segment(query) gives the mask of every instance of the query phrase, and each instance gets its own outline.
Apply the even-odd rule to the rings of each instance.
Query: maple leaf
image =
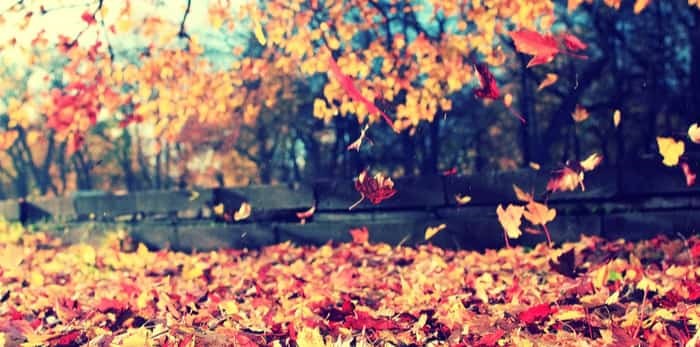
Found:
[[[684,154],[685,148],[685,143],[682,141],[677,141],[670,137],[657,137],[657,141],[659,152],[663,157],[663,164],[667,166],[672,167],[678,165],[680,157]]]
[[[442,175],[445,176],[452,176],[457,174],[458,172],[458,171],[457,167],[452,167],[452,168],[442,171]]]
[[[555,308],[553,309],[550,304],[545,303],[543,304],[535,305],[520,313],[518,316],[519,319],[526,324],[532,324],[541,321],[546,318],[551,314],[556,312]]]
[[[360,173],[354,184],[356,189],[361,195],[361,199],[352,205],[349,210],[360,204],[365,198],[369,199],[371,203],[375,205],[381,203],[381,202],[394,196],[397,192],[394,188],[394,184],[391,178],[386,177],[380,173],[376,173],[373,177],[369,177],[366,170]]]
[[[532,55],[533,57],[526,67],[530,67],[551,62],[559,52],[558,44],[554,37],[547,35],[543,35],[534,31],[524,29],[517,31],[511,32],[510,35],[514,42],[516,50],[521,53]]]
[[[554,73],[547,73],[544,80],[540,83],[536,91],[540,91],[545,88],[552,85],[557,82],[558,78],[558,75]]]
[[[369,232],[366,226],[362,226],[364,227],[350,229],[349,232],[351,235],[353,243],[360,244],[364,244],[368,243],[369,239]]]
[[[700,144],[700,127],[696,122],[689,127],[688,132],[688,136],[693,143]]]
[[[554,171],[549,181],[548,181],[546,189],[550,192],[563,191],[572,191],[580,186],[583,192],[585,191],[585,187],[583,183],[584,177],[584,172],[591,171],[595,169],[602,161],[603,157],[595,153],[580,162],[567,162],[564,168]]]
[[[526,220],[530,221],[534,225],[544,225],[554,220],[556,216],[556,209],[550,209],[545,205],[530,199],[523,214]]]
[[[499,204],[496,211],[498,219],[506,234],[507,238],[517,239],[523,232],[520,230],[521,220],[526,207],[509,204],[504,210],[501,204]]]
[[[490,71],[487,64],[481,63],[476,63],[475,68],[480,80],[480,88],[473,91],[474,95],[480,98],[489,99],[498,99],[500,96],[500,91],[497,84],[496,79]]]
[[[527,193],[521,189],[521,188],[514,184],[512,186],[517,198],[519,201],[528,202],[533,201],[534,197],[531,193]]]
[[[427,227],[425,231],[425,240],[427,241],[439,232],[445,229],[447,225],[444,223],[434,227]]]

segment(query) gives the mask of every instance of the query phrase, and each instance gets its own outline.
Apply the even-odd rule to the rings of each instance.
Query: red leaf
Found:
[[[442,173],[443,176],[449,176],[456,175],[458,172],[457,168],[455,167],[450,168],[452,169],[444,170]]]
[[[127,309],[126,304],[114,299],[102,298],[99,302],[95,309],[98,311],[103,313],[112,311],[113,312],[119,312],[123,311]]]
[[[686,183],[688,187],[693,186],[695,183],[697,176],[695,173],[693,173],[688,163],[686,162],[681,162],[681,164],[680,165],[684,174],[686,179]]]
[[[587,49],[587,45],[579,39],[579,38],[572,34],[566,33],[560,33],[559,37],[564,45],[568,51],[572,52],[576,52],[581,51]]]
[[[552,36],[544,35],[534,31],[524,29],[517,31],[511,32],[510,35],[514,42],[516,50],[521,53],[532,55],[533,57],[526,67],[530,67],[550,62],[560,52],[558,46],[557,42]]]
[[[50,338],[45,341],[48,346],[67,346],[80,345],[83,335],[80,330],[73,330]]]
[[[379,173],[372,177],[368,177],[367,171],[365,169],[358,177],[355,181],[355,189],[361,194],[363,199],[365,198],[369,199],[372,204],[378,204],[396,194],[397,192],[394,188],[394,184],[391,178],[386,177]]]
[[[89,25],[95,24],[96,22],[94,15],[90,13],[90,12],[86,10],[81,16],[81,19]]]
[[[521,321],[527,324],[531,324],[542,320],[547,317],[551,314],[557,310],[551,308],[550,304],[546,304],[541,304],[533,306],[519,314],[518,317]]]
[[[476,345],[479,346],[496,346],[499,340],[504,336],[505,332],[505,331],[501,329],[497,329],[497,330],[491,333],[483,335],[477,342]]]
[[[487,65],[483,63],[477,63],[475,66],[480,79],[481,88],[474,90],[474,94],[479,98],[492,99],[498,99],[500,96],[500,91],[498,87],[497,83],[493,75],[490,71]]]
[[[369,240],[369,233],[367,227],[363,226],[364,227],[350,229],[349,234],[350,232],[353,242],[353,243],[362,244],[367,243]]]
[[[390,117],[370,101],[364,97],[354,84],[352,78],[342,73],[340,68],[331,56],[329,59],[329,65],[330,71],[334,74],[341,86],[350,97],[353,100],[364,104],[370,114],[380,114],[390,127],[394,128],[394,124]]]
[[[693,258],[700,258],[700,243],[696,243],[690,250],[690,253]]]

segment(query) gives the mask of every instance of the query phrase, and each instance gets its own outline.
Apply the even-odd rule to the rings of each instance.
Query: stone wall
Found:
[[[173,191],[148,191],[117,195],[97,191],[81,192],[62,197],[0,202],[0,214],[6,218],[61,234],[67,241],[92,240],[109,230],[124,229],[135,239],[155,248],[166,247],[183,251],[216,249],[222,247],[256,247],[290,240],[296,243],[323,244],[329,240],[346,241],[350,239],[348,229],[365,226],[369,229],[371,241],[395,244],[417,244],[423,242],[424,228],[444,223],[448,226],[430,241],[441,246],[475,249],[494,248],[503,246],[503,234],[495,213],[497,204],[515,202],[512,183],[540,194],[546,185],[548,171],[521,170],[512,172],[459,176],[410,177],[394,180],[398,194],[377,206],[366,201],[351,211],[347,210],[359,197],[350,180],[322,181],[307,185],[289,186],[284,185]],[[661,233],[673,235],[696,233],[700,228],[700,186],[686,187],[679,169],[657,168],[601,168],[586,175],[586,190],[552,194],[548,205],[557,209],[558,216],[549,226],[554,241],[577,240],[580,234],[598,235],[609,238],[642,239]],[[226,211],[235,211],[244,200],[252,206],[252,213],[248,219],[238,222],[226,222],[212,212],[213,206],[223,203]],[[302,225],[295,213],[309,209],[316,202],[316,213]],[[544,237],[525,234],[516,244],[532,245]],[[458,206],[453,196],[457,194],[471,195],[472,199],[468,205]]]

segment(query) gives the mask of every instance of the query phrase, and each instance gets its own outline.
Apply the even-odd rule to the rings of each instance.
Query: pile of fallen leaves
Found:
[[[674,241],[663,237],[637,243],[584,237],[578,242],[550,248],[543,244],[531,250],[519,247],[481,252],[444,250],[430,245],[399,247],[369,243],[366,229],[352,230],[353,242],[303,248],[286,242],[257,251],[235,250],[190,254],[162,250],[154,252],[116,235],[102,246],[64,245],[45,234],[24,232],[21,227],[4,223],[0,229],[0,346],[254,346],[258,345],[289,346],[449,345],[456,346],[623,346],[640,345],[663,346],[695,346],[700,338],[700,284],[700,237]]]

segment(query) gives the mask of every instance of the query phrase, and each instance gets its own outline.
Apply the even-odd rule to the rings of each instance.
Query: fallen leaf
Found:
[[[532,324],[543,320],[556,311],[557,310],[551,308],[550,304],[545,303],[543,304],[535,305],[520,313],[518,316],[519,319],[526,324]]]
[[[556,209],[550,208],[543,204],[535,201],[534,200],[530,200],[526,207],[525,211],[523,213],[524,218],[530,222],[534,225],[545,225],[550,222],[554,220],[556,216]]]
[[[563,253],[557,257],[555,261],[550,260],[549,263],[551,269],[560,274],[570,278],[577,278],[576,264],[575,249],[571,248],[570,250]]]
[[[459,205],[463,205],[468,203],[472,200],[471,196],[467,195],[460,195],[458,194],[454,196],[456,201]]]
[[[252,211],[251,205],[250,204],[246,202],[242,202],[238,210],[234,213],[233,217],[234,221],[239,221],[247,219],[250,215]]]
[[[657,143],[659,148],[659,152],[663,157],[663,164],[670,167],[676,166],[679,162],[680,157],[684,154],[685,148],[685,143],[682,141],[677,141],[670,137],[657,137]]]
[[[573,120],[578,123],[585,121],[589,118],[589,113],[585,108],[580,105],[576,105],[576,107],[572,115]]]
[[[359,244],[363,244],[368,243],[369,239],[369,232],[366,226],[362,226],[364,227],[350,229],[349,232],[351,235],[353,243]]]
[[[505,335],[505,331],[501,329],[497,329],[496,331],[486,334],[480,337],[478,341],[476,342],[476,346],[484,346],[493,347],[498,345],[498,341]]]
[[[537,89],[539,91],[540,91],[545,88],[552,85],[557,82],[558,78],[558,75],[554,73],[547,73],[544,80],[540,83]]]
[[[561,309],[556,312],[553,316],[554,319],[560,321],[566,321],[583,319],[586,317],[584,312],[581,312],[583,311],[576,309],[570,308],[568,309]]]

